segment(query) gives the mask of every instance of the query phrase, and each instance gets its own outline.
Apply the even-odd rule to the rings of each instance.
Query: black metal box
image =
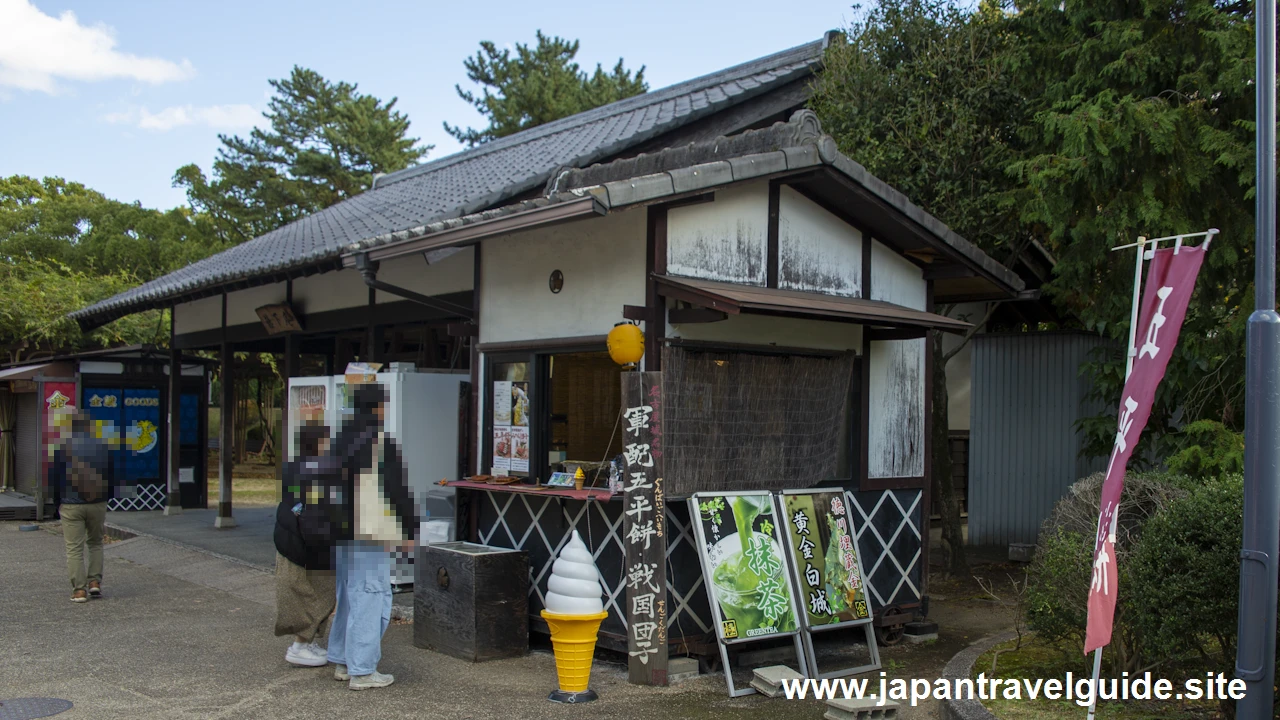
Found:
[[[465,542],[449,542],[420,546],[415,563],[414,608],[414,645],[474,662],[523,655],[528,651],[528,611],[529,565],[526,552]]]

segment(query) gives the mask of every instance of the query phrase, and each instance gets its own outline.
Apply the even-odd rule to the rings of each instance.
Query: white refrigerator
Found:
[[[406,370],[377,373],[377,381],[386,387],[389,399],[385,419],[385,429],[398,444],[404,463],[409,485],[420,517],[453,521],[454,513],[454,489],[438,485],[441,480],[454,481],[459,479],[460,411],[463,406],[463,386],[470,378],[466,371]],[[318,408],[323,407],[324,419],[334,437],[353,412],[347,385],[343,376],[290,379],[290,428],[309,416],[317,418]],[[393,582],[397,584],[413,583],[412,552],[398,557],[393,570]],[[296,438],[290,437],[290,457],[296,450]]]

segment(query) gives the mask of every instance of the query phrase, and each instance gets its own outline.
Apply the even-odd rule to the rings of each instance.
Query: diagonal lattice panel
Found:
[[[921,595],[922,570],[920,563],[922,556],[922,535],[920,527],[920,504],[923,493],[919,490],[885,490],[881,491],[852,491],[848,494],[859,517],[857,538],[867,581],[875,607],[880,608],[896,604],[919,602]]]
[[[601,626],[602,631],[622,635],[627,631],[622,605],[625,600],[625,550],[622,537],[622,507],[620,502],[591,502],[509,493],[480,492],[485,498],[479,499],[478,538],[484,544],[522,550],[528,553],[530,578],[530,614],[536,616],[545,605],[545,594],[555,557],[571,536],[573,530],[577,530],[592,553],[602,577],[603,601],[610,615]],[[676,626],[683,633],[710,632],[710,616],[691,527],[681,503],[669,503],[667,512],[668,608],[668,627]]]

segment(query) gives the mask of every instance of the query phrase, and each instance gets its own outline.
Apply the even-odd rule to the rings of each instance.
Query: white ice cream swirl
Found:
[[[554,563],[548,583],[548,592],[545,598],[545,608],[547,612],[562,615],[582,615],[597,614],[603,611],[602,587],[599,581],[600,576],[589,550],[575,530],[569,543],[564,546]]]

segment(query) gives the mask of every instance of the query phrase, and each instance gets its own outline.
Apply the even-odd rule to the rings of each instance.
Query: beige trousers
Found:
[[[88,581],[102,581],[103,571],[103,543],[105,519],[107,508],[107,502],[81,504],[61,504],[59,509],[66,550],[68,574],[73,590],[85,590]],[[86,571],[86,547],[88,567]]]
[[[275,629],[275,636],[295,635],[305,643],[323,638],[327,633],[328,625],[336,603],[335,574],[331,571],[310,571],[293,563],[277,553],[276,562],[276,591],[277,611]]]

